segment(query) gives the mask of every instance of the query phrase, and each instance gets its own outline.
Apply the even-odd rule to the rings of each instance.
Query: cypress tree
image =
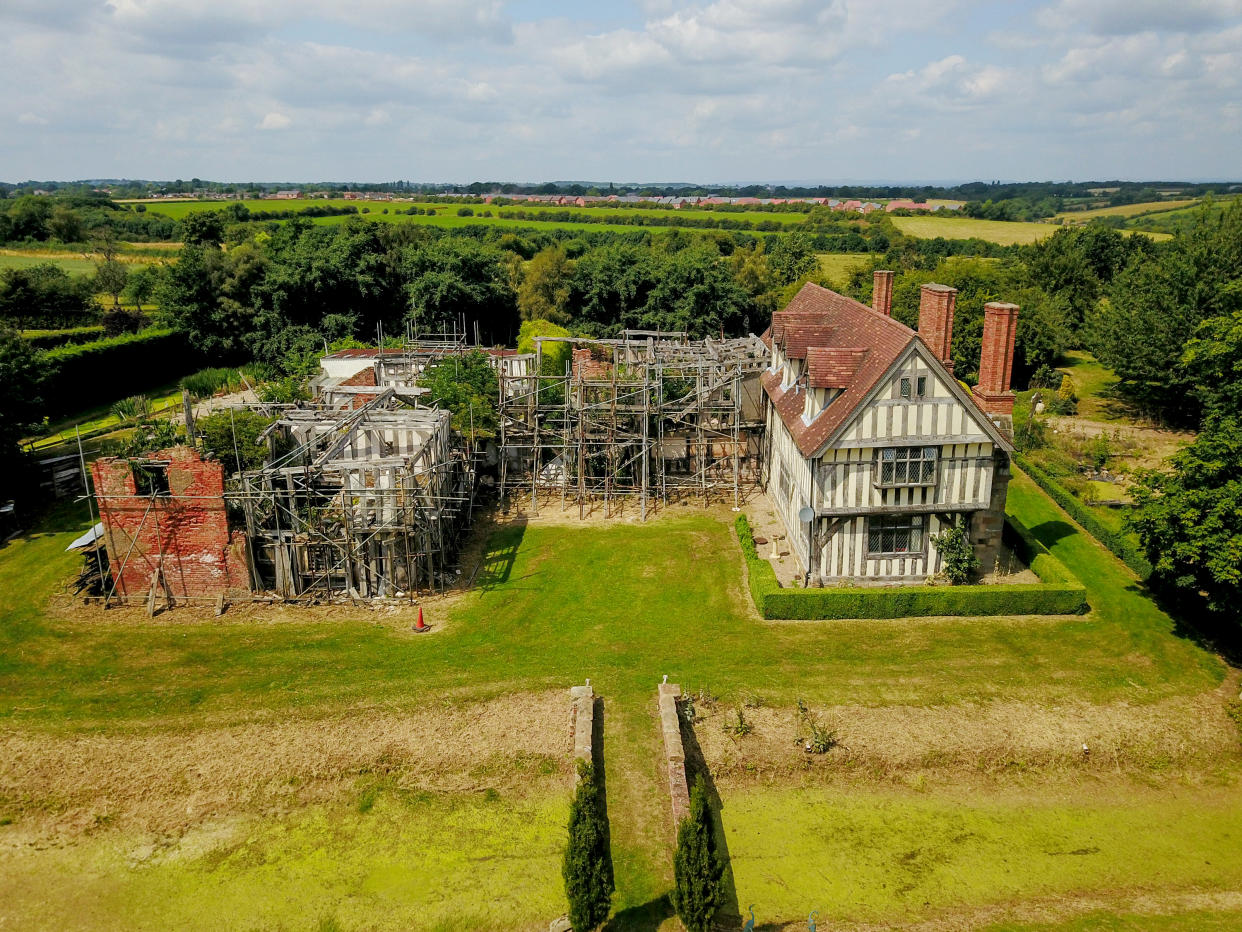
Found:
[[[568,827],[569,839],[563,862],[562,871],[569,908],[568,916],[573,929],[580,932],[598,927],[608,917],[614,885],[611,860],[608,845],[607,826],[593,765],[580,760],[578,767],[579,782],[571,806]]]
[[[724,900],[723,882],[724,866],[718,855],[705,781],[700,773],[690,794],[690,811],[678,827],[677,847],[674,860],[675,886],[672,895],[673,904],[688,932],[707,932],[714,914]]]

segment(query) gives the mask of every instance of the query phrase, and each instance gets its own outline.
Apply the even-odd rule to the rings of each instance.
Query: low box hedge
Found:
[[[749,521],[740,514],[735,524],[746,562],[750,592],[761,615],[766,619],[807,620],[916,617],[920,616],[1057,615],[1082,613],[1087,610],[1086,589],[1017,519],[1007,518],[1005,529],[1006,541],[1042,581],[1037,584],[946,586],[833,587],[820,589],[782,589],[770,563],[757,554]]]
[[[1108,527],[1092,513],[1092,509],[1074,496],[1051,475],[1020,454],[1015,453],[1011,459],[1019,467],[1093,537],[1116,556],[1143,580],[1147,579],[1152,571],[1152,566],[1134,541],[1125,535]]]

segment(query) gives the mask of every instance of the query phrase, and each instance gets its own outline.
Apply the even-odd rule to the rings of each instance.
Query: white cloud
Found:
[[[273,111],[267,113],[257,125],[256,128],[260,130],[282,130],[288,128],[292,123],[291,117],[279,112]]]
[[[633,5],[582,4],[574,17],[534,19],[501,0],[267,0],[10,0],[0,6],[0,118],[11,128],[0,156],[0,178],[116,175],[169,177],[453,179],[583,177],[634,179],[939,178],[1078,175],[1098,164],[1111,176],[1150,164],[1162,176],[1236,172],[1242,71],[1242,0],[1149,3],[1145,0],[1051,0],[1039,9],[982,0],[641,0]]]

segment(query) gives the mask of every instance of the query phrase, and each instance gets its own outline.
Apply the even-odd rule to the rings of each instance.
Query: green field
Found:
[[[1199,203],[1199,199],[1170,199],[1166,200],[1097,208],[1078,211],[1064,211],[1056,215],[1055,219],[1063,219],[1066,223],[1087,222],[1094,218],[1116,216],[1128,218],[1174,210],[1193,206]]]
[[[842,288],[847,284],[849,275],[854,269],[865,266],[871,258],[869,254],[846,253],[836,254],[819,254],[820,268],[823,274],[836,286]]]
[[[662,675],[735,703],[758,693],[769,707],[791,708],[798,698],[824,709],[925,710],[954,722],[962,709],[1016,703],[1053,717],[1061,707],[1146,709],[1197,703],[1219,720],[1224,663],[1181,636],[1120,565],[1085,536],[1029,482],[1018,476],[1011,487],[1010,508],[1085,581],[1094,611],[1086,617],[810,623],[760,622],[746,596],[729,514],[679,514],[643,524],[581,525],[518,517],[488,533],[474,590],[428,609],[433,635],[411,636],[411,612],[235,607],[221,619],[186,608],[152,624],[139,609],[72,618],[60,588],[78,561],[63,548],[85,525],[84,515],[60,513],[40,531],[0,548],[0,751],[11,764],[0,781],[0,919],[7,927],[356,928],[542,928],[561,911],[559,853],[568,798],[567,687],[589,677],[603,699],[605,772],[617,884],[615,929],[655,929],[668,914],[672,835],[653,699]],[[1239,888],[1242,866],[1223,835],[1242,827],[1242,797],[1221,792],[1237,778],[1236,748],[1205,762],[1140,755],[1120,769],[1068,774],[1027,758],[983,781],[931,760],[927,794],[864,767],[847,768],[842,782],[798,769],[720,781],[736,908],[755,901],[762,921],[799,921],[812,907],[837,920],[894,923],[937,916],[950,898],[961,910],[1071,894],[1117,903],[1116,879],[1140,865],[1134,881],[1162,894],[1192,881],[1209,890]],[[1052,861],[1060,843],[1100,851]],[[1156,854],[1169,860],[1167,881],[1142,864]],[[954,787],[958,777],[970,780],[968,808]]]
[[[1057,227],[1046,223],[1009,222],[985,220],[963,217],[951,217],[931,216],[927,217],[893,217],[893,223],[906,235],[922,238],[943,237],[949,239],[977,238],[1005,245],[1034,243],[1052,234]],[[1166,233],[1148,233],[1156,240],[1168,238]]]
[[[94,275],[96,271],[96,258],[78,253],[43,251],[25,251],[6,249],[0,251],[0,271],[11,268],[26,268],[47,264],[52,264],[73,275]],[[130,253],[121,253],[117,259],[131,266],[151,264],[158,260],[158,256]]]
[[[592,217],[636,216],[645,218],[730,219],[758,222],[766,220],[786,224],[801,224],[807,219],[808,213],[795,211],[733,211],[687,208],[675,209],[647,208],[627,206],[618,208],[530,205],[495,206],[483,203],[460,204],[437,201],[374,201],[331,199],[213,201],[147,202],[147,211],[178,219],[192,212],[223,209],[233,203],[239,203],[252,211],[299,211],[314,207],[356,207],[359,213],[374,219],[393,218],[415,221],[461,219],[467,222],[471,220],[508,219],[512,222],[524,222],[514,214],[525,213],[527,222],[540,215],[569,213]],[[405,211],[413,207],[436,210],[436,216],[396,214],[398,210]],[[465,206],[474,213],[474,218],[459,218],[456,213]],[[491,212],[492,218],[480,216],[485,212]]]

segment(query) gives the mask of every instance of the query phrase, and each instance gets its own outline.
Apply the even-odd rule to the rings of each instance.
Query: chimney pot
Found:
[[[941,284],[925,284],[921,286],[918,331],[925,343],[952,374],[953,369],[952,354],[952,334],[957,290]]]
[[[876,270],[873,274],[873,298],[872,309],[886,316],[891,316],[891,308],[893,281],[895,273],[889,270]]]

